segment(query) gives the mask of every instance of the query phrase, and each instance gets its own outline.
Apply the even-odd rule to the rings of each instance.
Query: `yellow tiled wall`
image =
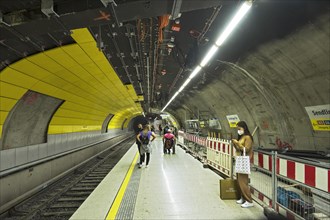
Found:
[[[100,130],[104,120],[110,113],[115,115],[108,125],[109,129],[120,128],[125,118],[130,119],[142,113],[142,109],[140,104],[135,103],[138,99],[140,102],[144,98],[136,95],[133,86],[129,85],[123,85],[119,78],[102,52],[97,49],[95,40],[87,29],[78,29],[73,31],[72,37],[76,40],[76,44],[69,45],[36,54],[25,58],[9,66],[0,73],[0,131],[2,134],[2,126],[9,112],[20,98],[24,95],[27,90],[31,90],[61,99],[65,101],[62,106],[58,109],[50,123],[49,130],[49,134],[72,132],[96,130]]]

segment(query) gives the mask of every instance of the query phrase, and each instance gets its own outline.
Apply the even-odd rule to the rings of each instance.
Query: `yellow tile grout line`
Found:
[[[122,200],[129,182],[135,166],[139,155],[138,152],[137,152],[124,179],[120,188],[112,205],[106,217],[106,220],[114,220],[116,216],[120,206]]]

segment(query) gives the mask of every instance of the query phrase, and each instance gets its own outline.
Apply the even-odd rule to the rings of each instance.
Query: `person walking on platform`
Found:
[[[239,155],[243,154],[244,147],[245,149],[246,154],[250,159],[250,164],[253,159],[253,150],[252,148],[253,138],[249,130],[247,124],[243,121],[241,121],[237,123],[237,125],[238,139],[232,139],[232,143],[233,143],[236,150]],[[248,185],[249,179],[248,174],[237,173],[237,179],[241,192],[241,199],[236,202],[242,206],[240,207],[247,208],[252,207],[253,205],[252,199],[251,192]]]
[[[142,167],[145,157],[145,153],[147,157],[146,160],[146,167],[148,167],[150,159],[151,147],[151,143],[156,137],[157,136],[153,132],[149,130],[149,126],[147,125],[146,124],[143,128],[143,129],[136,137],[141,144],[140,151],[140,159],[139,168],[143,168]]]
[[[160,123],[159,125],[159,135],[161,136],[162,131],[162,127]]]
[[[138,124],[138,126],[137,130],[136,135],[140,134],[140,133],[143,129],[143,128],[142,124]],[[137,139],[139,138],[136,138],[136,142],[138,149],[138,150],[140,154],[141,142]]]
[[[175,149],[176,139],[174,135],[172,134],[172,130],[170,129],[168,129],[166,135],[165,133],[162,139],[163,141],[163,150],[165,155],[166,153],[170,154],[170,150],[172,149],[172,154],[175,154]]]
[[[166,134],[168,129],[169,129],[169,125],[167,123],[166,126],[164,128],[163,134],[165,135]]]

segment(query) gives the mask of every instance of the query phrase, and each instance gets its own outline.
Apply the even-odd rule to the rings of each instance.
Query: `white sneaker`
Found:
[[[244,199],[242,197],[241,199],[236,201],[237,204],[243,204],[244,203]]]
[[[142,168],[143,165],[141,164],[139,164],[139,168]]]
[[[146,165],[145,168],[148,168],[149,166],[150,165]]]
[[[240,206],[243,208],[247,208],[255,206],[254,205],[254,204],[247,201],[245,203]]]

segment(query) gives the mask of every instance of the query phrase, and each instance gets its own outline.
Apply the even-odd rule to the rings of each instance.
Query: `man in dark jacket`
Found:
[[[164,135],[166,134],[168,129],[169,129],[169,125],[166,125],[164,128],[164,133],[163,131]]]

